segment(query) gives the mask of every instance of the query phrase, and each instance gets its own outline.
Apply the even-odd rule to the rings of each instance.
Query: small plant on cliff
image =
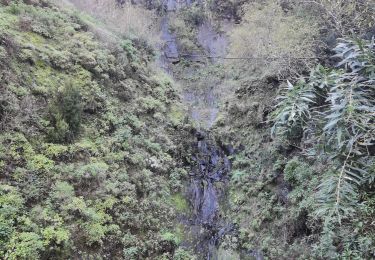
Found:
[[[287,85],[283,89],[283,94],[279,95],[276,99],[280,101],[276,106],[277,108],[274,113],[275,119],[275,123],[272,129],[272,134],[275,135],[277,131],[277,133],[286,135],[288,139],[292,140],[299,137],[300,138],[303,130],[306,125],[308,120],[311,118],[310,107],[314,103],[315,94],[313,89],[311,88],[303,81],[297,82],[299,84],[293,85],[287,80]]]
[[[70,83],[66,85],[64,89],[60,92],[58,94],[54,102],[50,107],[50,116],[53,127],[50,128],[48,134],[51,141],[58,142],[70,142],[76,137],[79,132],[80,128],[82,111],[82,107],[81,96],[78,89]]]

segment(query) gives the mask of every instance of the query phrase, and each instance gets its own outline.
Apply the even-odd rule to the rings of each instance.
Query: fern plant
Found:
[[[284,89],[282,95],[278,98],[279,102],[274,113],[274,125],[271,133],[289,138],[287,133],[297,126],[307,132],[311,132],[310,139],[316,139],[304,141],[317,144],[324,148],[320,153],[331,158],[334,163],[333,171],[328,173],[319,186],[316,200],[319,207],[315,213],[319,217],[335,217],[340,223],[343,218],[347,218],[355,213],[361,188],[374,182],[374,178],[370,177],[368,161],[374,157],[374,152],[370,150],[375,144],[375,46],[374,41],[352,40],[341,40],[334,50],[335,54],[332,58],[338,60],[336,68],[326,68],[320,65],[315,68],[306,82],[300,81],[294,86],[288,82],[288,87]]]

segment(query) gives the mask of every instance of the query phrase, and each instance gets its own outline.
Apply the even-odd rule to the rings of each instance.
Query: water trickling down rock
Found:
[[[220,216],[220,201],[225,200],[225,191],[226,185],[229,179],[230,165],[229,161],[223,150],[217,147],[214,142],[205,133],[197,132],[197,141],[193,158],[194,165],[192,165],[191,180],[188,192],[189,201],[193,210],[192,217],[189,222],[190,227],[190,232],[192,235],[192,245],[196,253],[205,259],[217,259],[216,253],[218,244],[221,237],[231,230],[232,226],[227,224]]]
[[[182,245],[192,249],[202,259],[218,259],[217,250],[221,238],[233,229],[233,225],[227,223],[220,215],[221,202],[226,201],[225,193],[229,179],[230,167],[230,163],[225,153],[205,131],[197,131],[196,136],[197,140],[194,144],[194,154],[192,157],[191,174],[191,178],[187,188],[186,194],[191,206],[191,214],[182,220],[185,225],[189,238]],[[216,98],[213,87],[208,86],[203,92],[195,92],[191,90],[184,91],[183,96],[186,103],[190,108],[191,118],[205,129],[209,129],[213,124],[217,116],[218,111]],[[165,4],[165,8],[167,12],[161,23],[163,45],[161,49],[162,53],[160,62],[162,66],[167,72],[171,74],[170,67],[179,62],[180,58],[177,39],[169,30],[169,15],[177,10],[182,6],[191,5],[190,1],[177,2],[174,0],[168,0]],[[201,29],[200,41],[206,41],[202,45],[208,53],[208,55],[221,55],[220,51],[220,47],[225,45],[222,36],[215,37],[213,29],[206,23]],[[211,32],[208,38],[202,35],[207,31]],[[190,62],[202,62],[192,57]],[[205,104],[198,106],[191,104]]]

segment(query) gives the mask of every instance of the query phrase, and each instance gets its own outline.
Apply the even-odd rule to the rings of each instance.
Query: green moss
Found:
[[[54,164],[54,162],[43,155],[42,154],[39,154],[35,155],[30,158],[29,157],[28,166],[29,169],[38,171],[43,170],[49,170],[53,168]]]
[[[47,65],[43,62],[39,61],[34,68],[33,77],[34,86],[31,88],[33,94],[36,94],[47,95],[54,91],[56,91],[59,87],[63,86],[63,82],[67,80],[65,75],[62,73],[53,69],[53,68]]]
[[[8,86],[9,90],[13,92],[13,93],[19,97],[23,97],[29,94],[29,90],[25,87],[21,86],[17,86],[12,84],[13,85]]]
[[[189,209],[189,205],[185,197],[181,193],[177,193],[171,196],[171,201],[177,211],[177,212],[182,213],[186,213]]]
[[[177,126],[182,124],[184,120],[186,115],[186,111],[180,106],[173,104],[170,109],[169,116],[170,119],[173,125]]]
[[[43,144],[44,155],[48,157],[49,158],[55,158],[60,156],[63,155],[68,152],[69,147],[64,145],[50,143],[47,143]]]
[[[140,97],[138,100],[139,108],[139,112],[142,113],[153,113],[160,112],[164,113],[166,110],[166,108],[164,104],[160,101],[150,96],[145,96],[147,97]]]
[[[180,245],[184,238],[184,230],[182,226],[178,224],[177,226],[176,224],[175,230],[172,232],[167,231],[162,233],[161,236],[162,240],[164,240],[172,243],[176,246]]]
[[[30,43],[35,46],[38,47],[42,47],[46,42],[45,38],[44,38],[38,34],[37,34],[33,32],[24,32],[23,37],[25,43]]]
[[[16,25],[19,19],[19,17],[13,14],[4,12],[3,10],[0,10],[0,33],[2,29],[3,31],[8,30],[14,27],[14,25]]]

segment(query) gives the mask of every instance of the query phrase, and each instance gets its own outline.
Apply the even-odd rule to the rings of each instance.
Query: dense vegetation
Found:
[[[93,19],[71,12],[63,11],[46,1],[4,1],[0,6],[0,175],[0,259],[56,259],[79,258],[92,259],[105,258],[134,259],[149,257],[153,259],[163,255],[170,256],[178,245],[180,238],[176,235],[174,221],[177,203],[183,203],[175,193],[179,191],[186,170],[179,168],[179,149],[183,148],[184,115],[171,80],[164,74],[151,70],[149,64],[153,57],[152,49],[143,41],[112,36],[101,42],[102,36],[112,33],[93,23]],[[180,136],[175,135],[177,129]]]
[[[375,51],[372,38],[375,18],[371,12],[375,6],[369,1],[324,1],[252,1],[249,5],[245,4],[242,22],[232,31],[232,44],[229,52],[234,56],[238,54],[255,58],[229,62],[235,77],[228,80],[235,89],[234,94],[224,109],[224,113],[217,122],[215,131],[223,143],[231,143],[238,151],[233,157],[232,186],[231,192],[232,215],[239,228],[239,242],[229,243],[228,247],[256,249],[271,259],[370,259],[374,257],[375,234],[373,230],[374,212],[374,78]],[[322,14],[326,17],[324,21],[318,18]]]
[[[191,165],[191,150],[197,128],[206,124],[188,120],[189,109],[198,107],[202,115],[215,106],[221,109],[209,134],[228,152],[232,167],[228,188],[228,201],[220,206],[220,216],[235,227],[220,240],[219,259],[239,259],[239,252],[251,252],[269,259],[375,259],[375,61],[375,7],[372,0],[266,0],[194,1],[169,14],[169,31],[176,36],[180,57],[170,68],[174,79],[157,68],[161,42],[159,25],[167,12],[163,1],[82,0],[62,1],[40,0],[0,0],[0,259],[198,259],[184,242],[187,236],[179,220],[182,214],[189,216],[190,207],[184,193]],[[193,92],[196,98],[183,103],[179,93]],[[197,98],[208,94],[216,98],[210,106]],[[209,38],[212,29],[220,38]]]
[[[313,163],[320,166],[318,191],[316,193],[311,215],[323,221],[322,236],[316,249],[318,257],[339,257],[335,249],[335,241],[343,241],[341,245],[344,249],[344,257],[371,258],[374,254],[373,250],[374,236],[373,230],[365,224],[373,221],[372,211],[374,196],[373,192],[375,172],[374,150],[375,132],[374,116],[375,108],[374,74],[375,70],[375,48],[374,42],[358,41],[343,41],[335,48],[336,56],[339,62],[335,69],[327,68],[320,65],[312,71],[308,81],[300,81],[294,86],[289,83],[282,95],[277,98],[281,100],[274,111],[275,119],[274,131],[280,132],[280,136],[285,136],[287,142],[294,142],[302,137],[302,153],[307,157],[313,159]],[[293,185],[298,177],[290,176],[290,172],[285,172],[285,179]],[[351,240],[345,241],[353,226],[359,227],[358,234],[352,234]],[[303,173],[294,172],[310,179],[309,173]],[[288,167],[299,167],[294,163]]]

